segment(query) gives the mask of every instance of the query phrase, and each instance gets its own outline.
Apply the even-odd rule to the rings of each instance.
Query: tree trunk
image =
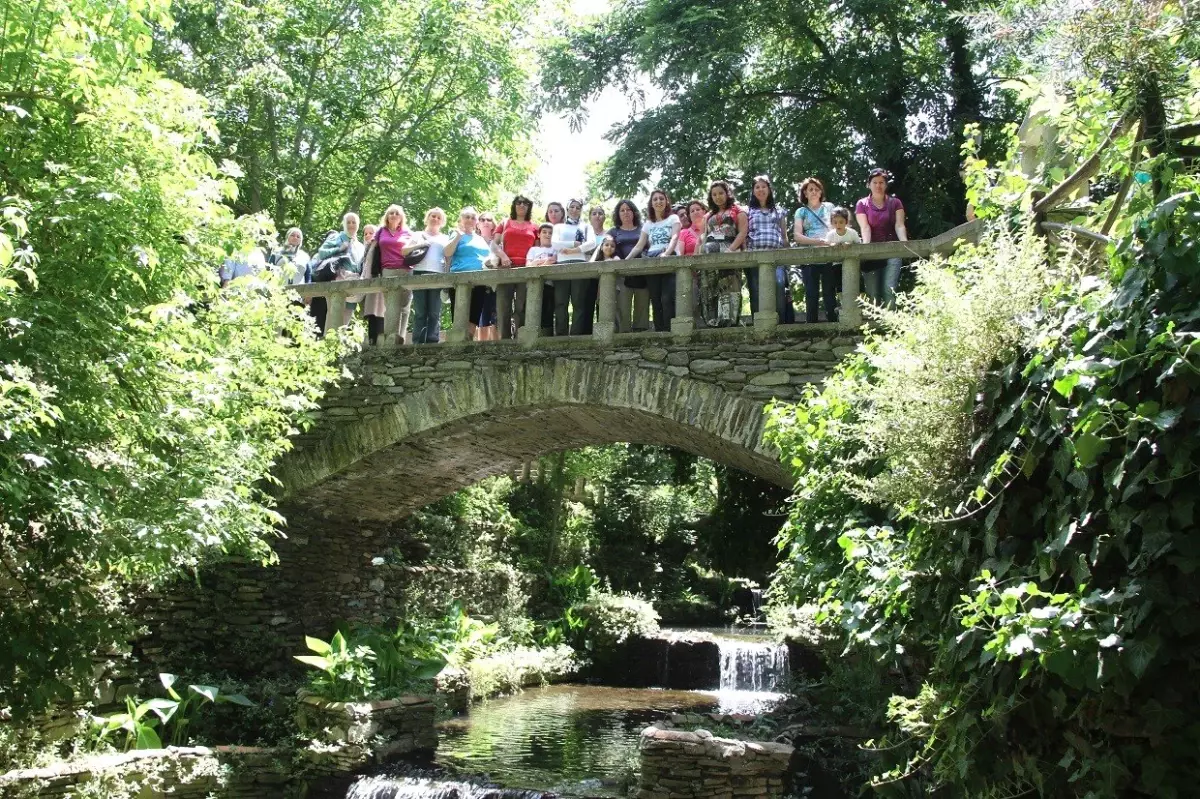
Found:
[[[952,16],[947,20],[946,44],[949,50],[949,65],[951,76],[951,88],[953,101],[950,116],[955,153],[961,153],[965,141],[964,130],[965,125],[979,121],[983,106],[983,92],[974,73],[969,43],[969,34],[960,17]],[[957,160],[952,164],[947,164],[946,184],[951,198],[953,213],[956,220],[964,220],[966,216],[965,186]],[[960,3],[947,4],[949,12],[958,12]]]

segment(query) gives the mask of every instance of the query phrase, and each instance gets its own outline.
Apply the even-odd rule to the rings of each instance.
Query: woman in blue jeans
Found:
[[[424,230],[413,235],[410,244],[426,244],[429,248],[424,258],[413,267],[413,275],[445,273],[446,269],[444,248],[449,242],[448,236],[441,231],[446,222],[446,215],[442,209],[435,207],[426,212]],[[440,342],[442,304],[441,289],[419,289],[414,292],[412,308],[412,344],[435,343]]]
[[[824,236],[831,230],[833,204],[826,200],[823,184],[817,177],[808,177],[800,184],[798,192],[801,205],[794,215],[793,233],[796,244],[801,247],[828,246]],[[827,322],[836,322],[838,315],[837,293],[839,286],[839,268],[831,263],[802,266],[803,281],[805,290],[805,319],[807,323],[819,322],[820,294],[824,295],[824,304]]]
[[[870,171],[868,182],[869,194],[857,202],[855,212],[863,244],[908,240],[905,209],[900,199],[887,193],[889,181],[886,170],[876,168]],[[884,261],[869,261],[863,263],[863,288],[871,299],[890,308],[894,306],[902,262],[901,258],[891,258]]]
[[[787,215],[785,210],[776,205],[770,178],[764,174],[754,178],[747,211],[748,225],[746,251],[783,249],[788,247],[787,232]],[[775,303],[779,323],[794,323],[794,310],[787,296],[787,267],[780,266],[775,269],[776,292]],[[750,296],[751,312],[756,313],[759,309],[758,291],[759,285],[757,268],[750,268],[745,272]]]

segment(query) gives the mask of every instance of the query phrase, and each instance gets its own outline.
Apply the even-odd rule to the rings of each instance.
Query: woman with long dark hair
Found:
[[[649,325],[649,291],[644,277],[635,276],[623,278],[625,290],[619,298],[617,306],[618,313],[617,324],[619,332],[646,331]],[[642,223],[640,214],[633,202],[627,199],[621,199],[617,204],[613,213],[613,225],[606,234],[613,239],[617,256],[622,260],[628,260],[630,255],[641,239],[642,233]],[[633,306],[632,317],[630,313],[630,299]]]
[[[742,250],[747,236],[748,222],[745,211],[738,206],[731,187],[725,180],[711,182],[708,194],[708,213],[705,224],[705,234],[702,249],[705,254],[732,252]],[[741,283],[738,269],[702,270],[700,280],[701,311],[706,324],[711,327],[727,327],[739,324],[741,309]]]
[[[491,247],[497,258],[498,267],[502,269],[520,268],[526,265],[526,255],[538,238],[538,226],[531,221],[532,200],[519,194],[512,201],[509,218],[503,221],[497,230]],[[524,283],[502,285],[498,288],[497,319],[501,338],[515,338],[516,332],[522,324],[525,309],[526,289]]]
[[[647,219],[642,228],[642,234],[630,257],[635,258],[645,251],[645,257],[654,258],[674,255],[682,224],[672,209],[669,195],[663,189],[654,189],[650,195],[647,208]],[[675,275],[671,273],[646,276],[649,299],[653,312],[654,330],[660,332],[669,331],[671,320],[675,314]]]
[[[748,203],[746,250],[751,251],[783,249],[788,248],[787,223],[787,213],[776,204],[770,179],[766,174],[754,177],[751,196]],[[777,266],[775,271],[776,293],[776,309],[780,323],[794,323],[794,313],[788,293],[787,266]],[[759,281],[757,268],[750,268],[746,273],[752,314],[758,311],[758,297]]]

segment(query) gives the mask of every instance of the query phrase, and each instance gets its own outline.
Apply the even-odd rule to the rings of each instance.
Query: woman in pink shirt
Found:
[[[363,278],[383,277],[392,278],[411,274],[412,268],[405,266],[404,259],[411,234],[405,227],[406,217],[403,208],[398,205],[390,205],[382,217],[374,238],[364,256]],[[384,332],[385,292],[376,292],[365,296],[363,310],[368,322],[368,330],[371,342],[376,343],[380,334]],[[411,289],[401,288],[400,318],[398,327],[399,339],[403,340],[407,327],[413,295]]]
[[[870,171],[868,181],[869,195],[859,200],[854,208],[863,244],[908,240],[904,205],[897,197],[887,194],[888,184],[888,174],[885,170],[877,168]],[[863,263],[863,288],[871,299],[890,308],[894,306],[902,262],[901,258],[891,258],[884,261],[868,261]]]
[[[681,220],[687,218],[689,223],[680,230],[675,252],[679,256],[691,256],[699,253],[699,247],[703,239],[708,210],[704,203],[698,200],[691,200],[679,213]],[[699,292],[700,286],[698,273],[693,270],[692,275],[692,305],[691,312],[693,319],[700,317]]]

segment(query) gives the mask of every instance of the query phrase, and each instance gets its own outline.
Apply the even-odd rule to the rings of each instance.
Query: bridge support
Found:
[[[469,334],[468,327],[470,320],[470,295],[473,288],[467,284],[459,284],[453,288],[454,294],[454,311],[452,328],[447,337],[449,342],[469,342]]]
[[[689,337],[695,329],[695,322],[693,312],[693,276],[691,268],[677,268],[676,276],[675,316],[671,321],[671,333],[676,337]]]
[[[846,258],[842,264],[842,293],[839,323],[844,326],[856,328],[862,324],[862,318],[858,300],[860,291],[861,273],[860,261],[856,258]]]
[[[778,326],[779,320],[776,303],[776,296],[777,288],[775,280],[776,267],[773,263],[766,262],[757,264],[758,276],[758,304],[759,310],[753,316],[755,330],[759,331],[772,329]]]
[[[598,299],[598,319],[593,326],[593,338],[599,342],[612,342],[616,332],[616,284],[617,274],[610,272],[605,272],[599,276]]]
[[[541,335],[541,317],[544,282],[541,278],[526,282],[526,300],[524,326],[518,331],[518,338],[525,346],[534,347]]]

